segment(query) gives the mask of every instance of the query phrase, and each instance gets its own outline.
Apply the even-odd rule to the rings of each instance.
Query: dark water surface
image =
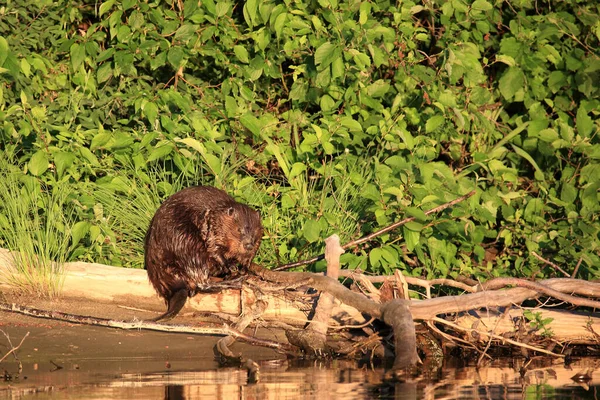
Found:
[[[0,399],[275,399],[468,399],[600,399],[600,359],[577,359],[569,366],[546,359],[535,360],[526,364],[526,360],[500,360],[480,368],[468,366],[445,366],[431,374],[424,374],[403,382],[395,381],[388,370],[342,361],[303,363],[287,361],[259,361],[260,369],[259,382],[249,384],[247,371],[236,368],[218,368],[208,360],[210,355],[203,355],[194,359],[167,362],[141,358],[115,359],[110,358],[59,362],[24,363],[22,373],[17,375],[18,367],[17,363],[1,363],[0,370],[6,375],[0,385]],[[591,378],[587,383],[578,383],[571,378],[578,375]]]
[[[9,354],[0,364],[0,399],[282,399],[578,399],[600,399],[600,358],[574,359],[568,367],[561,360],[544,358],[489,360],[479,368],[457,359],[447,359],[439,369],[399,382],[386,368],[346,361],[312,362],[287,361],[271,350],[239,343],[233,345],[231,350],[255,361],[261,366],[258,383],[250,383],[246,369],[219,368],[212,351],[219,337],[146,331],[126,331],[17,316],[10,313],[0,313],[0,359]],[[272,339],[282,341],[285,333],[269,330]],[[578,376],[587,377],[580,384],[571,378]],[[21,373],[17,359],[23,364]],[[13,346],[19,349],[11,353]]]

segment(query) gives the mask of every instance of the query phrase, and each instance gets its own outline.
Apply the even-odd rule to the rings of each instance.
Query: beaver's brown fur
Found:
[[[212,187],[200,186],[185,189],[173,195],[162,204],[153,217],[145,238],[145,266],[150,281],[158,293],[165,301],[168,307],[167,312],[154,320],[169,320],[176,316],[188,298],[199,292],[211,291],[210,277],[231,279],[246,271],[260,245],[263,230],[259,213],[246,205],[237,202],[223,191]]]

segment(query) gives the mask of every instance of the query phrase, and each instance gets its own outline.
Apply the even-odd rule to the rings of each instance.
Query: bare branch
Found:
[[[16,353],[15,353],[21,346],[27,337],[29,336],[30,332],[27,332],[21,340],[21,342],[16,347],[12,347],[12,344],[9,339],[9,342],[11,346],[11,350],[7,353],[1,358],[0,359],[0,363],[6,359],[10,354],[15,354],[15,359],[16,357]],[[8,339],[9,337],[8,336],[3,330],[2,332]]]
[[[486,334],[493,338],[503,342],[509,343],[516,346],[529,349],[538,352],[550,355],[555,357],[564,358],[565,356],[561,354],[557,354],[547,350],[540,348],[532,346],[507,338],[494,334],[490,332],[486,332]],[[454,329],[463,331],[470,332],[471,330],[452,323],[441,318],[435,317],[437,318],[432,319],[436,322],[444,324],[453,328]]]
[[[555,269],[559,271],[566,277],[570,277],[570,275],[556,264],[548,260],[543,258],[534,251],[531,251],[532,255],[541,261],[551,266]]]

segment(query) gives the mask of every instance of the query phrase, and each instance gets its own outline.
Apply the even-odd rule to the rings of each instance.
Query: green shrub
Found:
[[[98,5],[78,1],[36,2],[13,0],[0,8],[0,143],[27,164],[23,173],[52,188],[64,181],[74,185],[82,236],[73,257],[130,266],[140,266],[140,238],[151,207],[171,192],[158,186],[177,187],[176,182],[212,184],[261,209],[267,234],[258,260],[269,266],[305,258],[322,250],[321,239],[335,231],[348,241],[411,214],[419,220],[343,256],[346,265],[390,274],[395,268],[426,277],[468,274],[484,279],[499,275],[535,277],[560,275],[545,258],[571,274],[579,264],[579,277],[600,277],[599,230],[600,145],[599,141],[600,5],[590,0],[545,3],[526,1],[451,0],[424,3],[377,1],[202,1],[106,1]],[[422,212],[476,188],[478,195],[450,210],[427,219]],[[141,211],[134,231],[117,215],[119,203]]]

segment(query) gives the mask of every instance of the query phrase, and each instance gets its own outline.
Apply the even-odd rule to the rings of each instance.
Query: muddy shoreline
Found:
[[[13,346],[17,346],[25,335],[29,333],[16,353],[24,368],[19,374],[19,364],[11,354],[1,365],[0,398],[9,393],[49,392],[54,393],[82,388],[103,383],[107,385],[116,378],[135,381],[137,376],[156,381],[149,386],[163,385],[176,375],[190,371],[215,371],[219,366],[214,357],[213,348],[220,337],[212,335],[197,335],[144,331],[127,331],[113,328],[99,327],[31,317],[0,311],[0,330],[9,335]],[[74,314],[121,320],[145,319],[157,315],[160,311],[161,304],[136,304],[136,310],[125,308],[117,304],[70,298],[55,300],[30,299],[2,290],[6,301],[48,310],[57,310]],[[232,346],[232,350],[256,361],[285,359],[285,357],[269,349],[237,343]],[[211,324],[211,318],[199,318],[186,309],[173,323],[196,325]],[[0,332],[0,359],[11,349],[6,337]],[[285,340],[284,332],[260,331],[260,336]],[[228,375],[239,375],[238,379],[245,380],[245,370],[229,369]]]

